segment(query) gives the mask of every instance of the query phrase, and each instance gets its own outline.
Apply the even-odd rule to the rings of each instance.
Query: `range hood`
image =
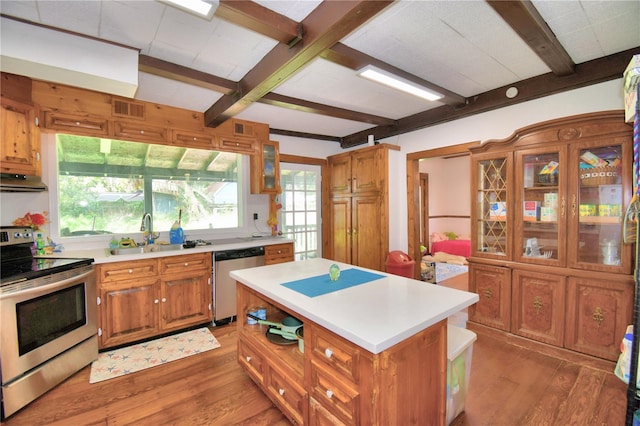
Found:
[[[0,173],[0,192],[39,192],[46,191],[47,187],[38,176],[32,176],[8,173]]]

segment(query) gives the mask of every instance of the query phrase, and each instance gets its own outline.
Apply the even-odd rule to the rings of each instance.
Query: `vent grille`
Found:
[[[117,116],[141,119],[145,119],[145,107],[143,103],[138,103],[115,99],[114,99],[112,104],[113,106],[112,115]]]
[[[235,123],[234,121],[234,135],[237,136],[253,136],[254,134],[254,129],[253,125],[250,125],[236,121]]]

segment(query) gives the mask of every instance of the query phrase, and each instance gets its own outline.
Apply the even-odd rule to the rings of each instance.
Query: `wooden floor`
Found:
[[[235,325],[211,329],[223,347],[158,367],[95,384],[89,384],[90,367],[87,367],[4,422],[7,426],[28,425],[159,425],[163,424],[186,425],[286,425],[290,424],[241,370],[236,360],[236,336]],[[466,403],[466,411],[453,421],[454,426],[471,425],[623,425],[626,411],[626,386],[612,373],[613,363],[558,354],[548,355],[528,347],[526,342],[469,324],[470,328],[478,333],[478,340],[473,344],[472,368]]]

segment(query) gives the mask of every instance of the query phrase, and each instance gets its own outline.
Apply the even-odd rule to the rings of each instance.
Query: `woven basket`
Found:
[[[617,180],[620,172],[620,168],[615,166],[605,166],[607,167],[602,167],[587,169],[582,169],[580,177],[582,185],[586,185],[590,186],[601,185],[614,184]]]

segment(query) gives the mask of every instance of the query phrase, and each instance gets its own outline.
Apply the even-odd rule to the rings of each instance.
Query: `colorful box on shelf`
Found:
[[[558,194],[556,193],[545,193],[544,196],[544,205],[550,207],[557,207],[558,203]]]
[[[595,204],[580,204],[579,209],[579,213],[580,217],[591,216],[595,216],[597,212],[597,208]]]
[[[538,221],[540,217],[540,201],[524,201],[523,210],[523,221]]]
[[[540,208],[540,221],[543,222],[553,222],[557,221],[557,208],[553,207],[548,207],[544,206]]]
[[[493,202],[490,206],[490,220],[506,220],[507,209],[506,202]]]
[[[619,217],[621,214],[621,206],[618,204],[600,204],[598,207],[598,215],[602,217]]]

